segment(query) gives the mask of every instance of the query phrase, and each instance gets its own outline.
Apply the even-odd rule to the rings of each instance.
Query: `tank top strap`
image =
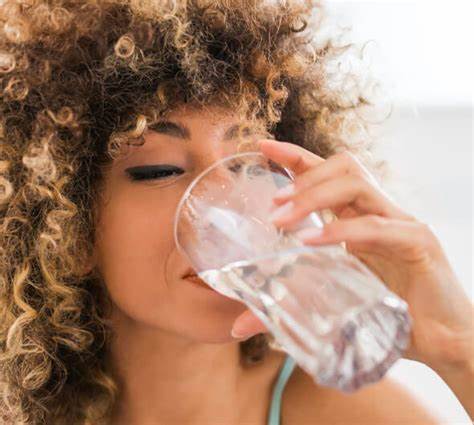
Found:
[[[274,386],[268,419],[268,425],[280,425],[281,405],[281,397],[286,384],[290,376],[293,371],[296,364],[292,357],[288,353],[281,369],[277,380]]]

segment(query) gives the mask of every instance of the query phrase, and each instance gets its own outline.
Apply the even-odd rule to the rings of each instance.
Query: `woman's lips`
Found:
[[[190,274],[186,276],[183,278],[206,289],[214,291],[210,286],[201,279],[195,274]]]
[[[209,291],[208,296],[213,297],[217,297],[215,298],[224,301],[229,301],[230,298],[222,294],[214,289],[198,276],[192,269],[188,269],[182,278],[182,279],[190,282],[190,283],[208,291]]]

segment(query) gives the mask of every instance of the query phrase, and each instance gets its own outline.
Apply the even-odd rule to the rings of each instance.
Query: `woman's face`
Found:
[[[225,342],[231,340],[230,331],[234,319],[246,309],[245,305],[183,278],[190,266],[185,257],[177,251],[173,237],[173,219],[178,202],[190,182],[203,170],[220,158],[237,152],[237,138],[224,141],[226,131],[239,122],[232,115],[218,109],[200,110],[181,107],[167,116],[166,121],[174,123],[151,128],[145,134],[145,143],[138,147],[130,147],[129,153],[115,161],[105,177],[104,191],[100,205],[100,219],[97,225],[96,253],[97,265],[116,308],[123,314],[135,321],[192,339],[207,342]],[[175,125],[185,128],[184,132]]]

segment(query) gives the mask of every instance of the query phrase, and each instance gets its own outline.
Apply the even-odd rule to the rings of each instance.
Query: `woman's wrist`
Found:
[[[444,338],[442,345],[438,350],[439,356],[434,360],[428,363],[428,366],[439,372],[445,372],[461,370],[472,370],[474,367],[474,329],[472,327],[464,331],[455,332],[451,333],[449,338]]]
[[[444,347],[441,351],[444,355],[433,362],[427,362],[426,364],[437,373],[450,388],[456,396],[471,419],[474,419],[474,330],[470,329],[469,331],[461,333],[452,339],[449,346]]]
[[[443,368],[440,372],[436,371],[443,380],[453,392],[469,416],[471,420],[474,419],[474,370],[473,361],[465,363],[464,365],[459,365],[449,369]]]

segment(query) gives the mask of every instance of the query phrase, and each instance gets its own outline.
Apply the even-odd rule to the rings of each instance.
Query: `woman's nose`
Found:
[[[215,152],[204,154],[196,161],[197,166],[196,169],[196,176],[204,172],[204,171],[212,168],[211,172],[222,177],[224,177],[228,174],[226,166],[228,162],[226,159],[238,152],[222,152],[218,151],[220,152]]]
[[[222,190],[229,190],[235,182],[239,168],[236,160],[229,159],[227,157],[217,159],[211,163],[201,172],[202,176],[202,179],[207,181],[207,185]]]

